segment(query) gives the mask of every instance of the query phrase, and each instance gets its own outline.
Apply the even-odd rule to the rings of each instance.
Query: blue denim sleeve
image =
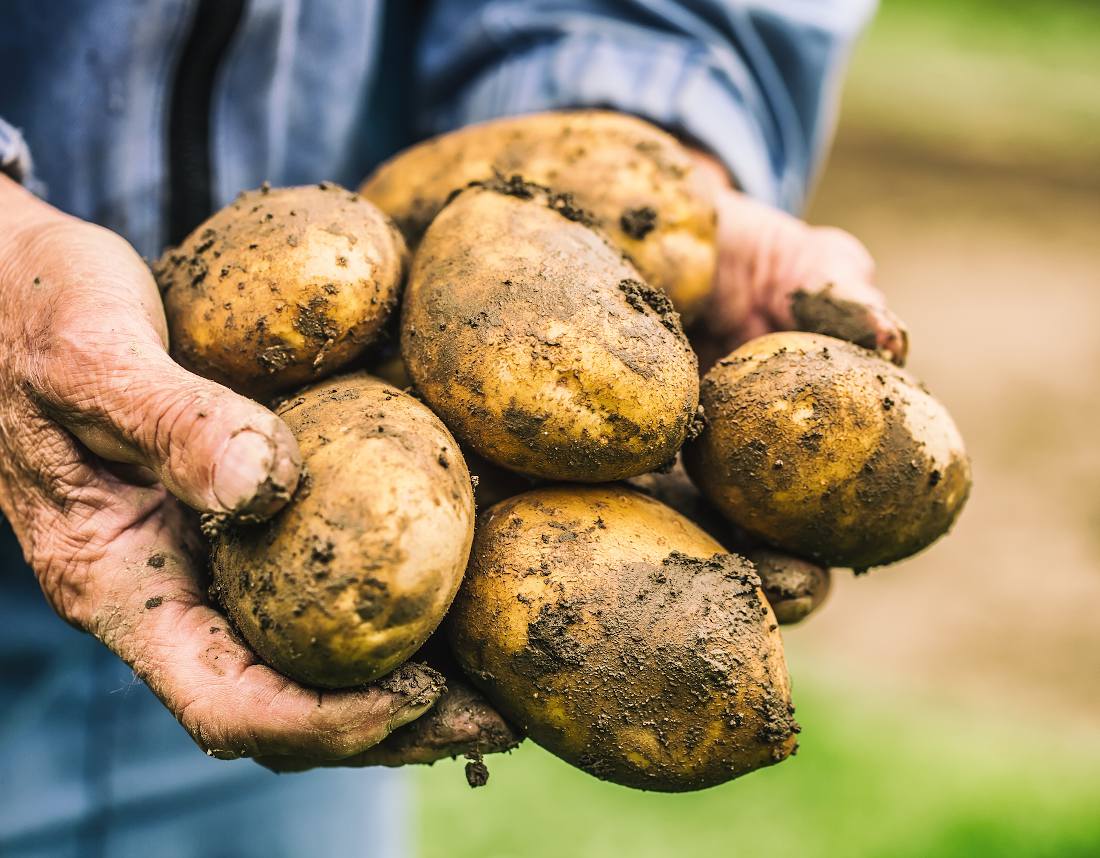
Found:
[[[425,130],[435,133],[493,117],[541,110],[601,106],[640,115],[704,147],[721,159],[748,194],[791,211],[798,211],[831,137],[840,81],[853,41],[874,12],[875,0],[494,0],[436,0],[427,25],[418,58]]]
[[[18,182],[32,187],[36,184],[33,178],[33,167],[30,152],[22,135],[17,129],[0,118],[0,173],[4,174]]]

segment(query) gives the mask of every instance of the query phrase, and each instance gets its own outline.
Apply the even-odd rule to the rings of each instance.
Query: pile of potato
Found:
[[[788,757],[798,734],[778,623],[800,621],[825,598],[831,565],[870,568],[918,552],[948,530],[966,499],[970,473],[960,437],[946,411],[909,375],[867,350],[821,334],[780,333],[749,342],[723,360],[701,380],[681,319],[698,315],[715,274],[715,214],[689,155],[673,138],[639,120],[600,112],[537,115],[480,125],[415,147],[382,166],[357,194],[332,185],[248,191],[157,262],[175,357],[187,367],[273,406],[299,438],[306,474],[286,508],[268,522],[225,522],[211,530],[214,592],[240,633],[266,662],[297,681],[330,689],[378,680],[414,655],[441,624],[461,670],[513,726],[553,753],[600,778],[643,789],[675,791],[705,788]]]

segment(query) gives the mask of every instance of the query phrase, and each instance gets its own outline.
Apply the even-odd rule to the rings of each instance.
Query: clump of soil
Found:
[[[645,313],[647,309],[655,313],[663,326],[679,338],[684,339],[685,336],[679,314],[675,309],[672,303],[663,291],[650,286],[642,281],[630,278],[620,281],[619,286],[631,307],[640,312]]]
[[[624,210],[620,218],[620,225],[623,232],[628,236],[637,240],[642,240],[657,227],[658,214],[651,206],[643,206]]]
[[[792,297],[791,309],[797,329],[807,332],[833,336],[872,350],[876,347],[877,336],[868,308],[862,303],[836,297],[831,284],[814,293],[800,288]]]
[[[467,755],[468,760],[465,766],[465,773],[467,782],[471,788],[478,788],[486,785],[489,778],[489,772],[480,753]]]
[[[450,202],[465,188],[477,187],[522,199],[542,199],[548,207],[567,219],[589,227],[598,226],[598,220],[589,212],[578,205],[571,193],[557,192],[544,185],[524,179],[521,175],[515,174],[506,177],[498,173],[491,179],[474,181],[452,192],[446,202]]]

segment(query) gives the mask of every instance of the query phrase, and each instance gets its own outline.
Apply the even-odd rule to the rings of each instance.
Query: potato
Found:
[[[286,508],[265,524],[227,525],[215,540],[212,556],[215,592],[240,633],[265,661],[287,676],[310,685],[336,688],[363,684],[388,673],[416,651],[441,621],[460,583],[472,541],[474,507],[470,476],[454,439],[439,420],[417,400],[366,374],[353,374],[317,385],[284,402],[277,412],[295,433],[304,459],[306,478]]]
[[[408,258],[403,240],[391,222],[375,207],[357,195],[329,183],[319,185],[248,192],[201,224],[178,248],[167,250],[154,267],[164,302],[173,357],[185,367],[259,400],[324,377],[361,355],[377,337],[398,299]]]
[[[662,294],[650,289],[602,236],[585,225],[583,215],[559,195],[525,182],[493,182],[462,191],[435,219],[416,252],[403,305],[401,347],[406,366],[424,400],[464,442],[490,461],[533,477],[599,483],[648,471],[673,457],[685,439],[698,410],[698,365],[675,313]]]
[[[705,378],[701,389],[707,428],[683,452],[691,479],[725,515],[752,535],[780,549],[831,566],[850,566],[859,570],[900,560],[926,547],[950,528],[965,502],[970,488],[970,467],[959,433],[945,408],[908,374],[858,346],[825,336],[794,332],[768,335],[749,342],[718,363]]]
[[[752,567],[667,506],[622,486],[558,486],[530,491],[498,504],[480,517],[467,577],[444,626],[460,665],[506,718],[544,748],[601,779],[648,790],[685,791],[711,786],[783,759],[793,751],[797,733],[781,639]]]
[[[516,174],[574,196],[578,205],[590,211],[615,244],[631,258],[648,283],[665,291],[687,322],[695,319],[710,292],[716,267],[716,217],[711,197],[689,154],[674,137],[637,118],[606,111],[575,111],[524,115],[471,126],[412,147],[381,166],[359,190],[395,220],[413,246],[453,191],[475,181]]]
[[[819,607],[827,597],[831,587],[831,572],[823,566],[780,552],[764,548],[757,548],[745,551],[745,556],[754,566],[760,577],[765,595],[781,625],[792,625],[800,622]]]
[[[753,564],[760,577],[763,591],[780,624],[794,624],[803,620],[823,603],[831,588],[831,575],[828,569],[812,562],[761,546],[719,513],[691,481],[681,463],[669,471],[646,474],[627,481],[630,486],[664,503],[703,529],[727,550],[741,554]]]

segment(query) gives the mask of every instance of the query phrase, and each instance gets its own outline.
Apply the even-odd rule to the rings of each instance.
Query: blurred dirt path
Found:
[[[857,580],[843,572],[823,613],[786,636],[796,657],[883,687],[985,706],[1039,720],[1069,719],[1100,727],[1100,192],[1094,175],[1067,184],[1063,164],[1057,180],[971,166],[931,163],[841,138],[819,190],[810,219],[848,228],[866,242],[879,263],[879,282],[911,329],[911,368],[952,410],[968,443],[974,465],[975,489],[955,532],[920,556]]]

